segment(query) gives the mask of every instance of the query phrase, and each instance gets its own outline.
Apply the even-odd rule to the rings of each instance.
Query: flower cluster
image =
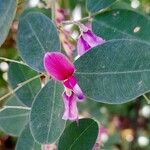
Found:
[[[77,105],[77,101],[82,102],[85,100],[85,96],[83,92],[78,84],[77,80],[74,75],[74,73],[76,70],[76,69],[72,62],[63,54],[59,52],[47,52],[44,57],[43,63],[44,61],[44,67],[47,73],[55,80],[62,82],[62,83],[64,86],[64,91],[62,95],[64,103],[65,110],[62,118],[65,120],[77,120],[78,118],[78,112]],[[105,41],[101,38],[96,36],[90,29],[83,25],[79,28],[81,29],[81,34],[78,40],[77,45],[78,56],[80,56],[87,52],[88,51],[93,47],[94,47],[103,43]]]

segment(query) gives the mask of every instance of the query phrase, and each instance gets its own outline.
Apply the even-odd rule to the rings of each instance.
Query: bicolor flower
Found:
[[[47,73],[55,80],[62,82],[65,88],[65,90],[63,94],[63,98],[65,107],[64,116],[63,114],[63,119],[68,120],[66,119],[75,120],[78,118],[78,112],[77,108],[76,103],[77,100],[82,101],[86,98],[85,97],[82,91],[77,82],[77,80],[73,75],[76,70],[75,67],[71,61],[63,54],[59,52],[47,52],[44,57],[44,67]],[[69,89],[69,93],[68,91]]]
[[[92,48],[98,45],[100,45],[104,43],[106,41],[100,37],[99,37],[93,33],[91,29],[90,29],[84,25],[83,24],[79,24],[81,34],[80,35],[77,42],[77,48],[78,56],[80,56],[84,54]]]

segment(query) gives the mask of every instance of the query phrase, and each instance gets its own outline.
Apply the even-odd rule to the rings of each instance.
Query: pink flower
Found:
[[[50,144],[46,144],[42,146],[42,150],[51,150],[51,145]]]
[[[73,90],[74,94],[75,93],[79,100],[80,101],[84,100],[84,95],[81,89],[77,83],[77,81],[75,77],[73,76],[69,77],[66,81],[64,81],[65,88],[66,87]]]
[[[61,24],[61,22],[65,20],[65,19],[68,15],[68,13],[65,9],[61,8],[58,8],[56,11],[56,22],[57,24]]]
[[[67,95],[66,90],[63,94],[63,98],[65,109],[64,114],[62,118],[62,119],[67,120],[67,119],[72,120],[77,120],[78,118],[78,114],[77,103],[76,105],[77,101],[76,100],[77,98],[73,92],[71,90],[71,95]]]
[[[42,145],[42,150],[56,150],[57,148],[55,144],[46,144]]]
[[[44,67],[48,74],[54,79],[59,81],[63,81],[68,79],[68,78],[72,76],[75,71],[75,67],[74,66],[69,60],[66,56],[59,52],[47,52],[44,57]]]
[[[86,98],[85,97],[82,91],[77,82],[77,80],[73,75],[76,69],[72,62],[63,54],[59,52],[47,52],[44,57],[43,61],[44,63],[44,67],[46,71],[54,80],[61,81],[63,84],[65,88],[65,90],[63,94],[63,98],[65,107],[64,116],[63,114],[63,119],[68,120],[66,119],[72,120],[76,120],[78,117],[78,112],[77,108],[76,103],[77,100],[82,101]]]
[[[96,36],[89,28],[82,24],[78,25],[80,26],[80,29],[81,33],[78,39],[77,44],[77,51],[79,56],[83,55],[84,54],[92,48],[99,45],[103,44],[105,41],[106,40],[104,40],[100,37]]]
[[[97,139],[95,144],[92,150],[100,150],[100,149],[104,142],[105,143],[108,139],[108,132],[106,128],[102,126],[102,127],[99,128],[99,131]]]

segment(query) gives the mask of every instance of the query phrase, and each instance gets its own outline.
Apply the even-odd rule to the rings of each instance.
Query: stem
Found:
[[[88,16],[76,21],[72,20],[63,21],[62,24],[63,25],[76,24],[79,22],[83,22],[89,20],[93,17],[106,11],[108,11],[108,8],[104,9],[103,9],[99,11],[92,14],[89,15],[91,16]]]
[[[55,6],[56,0],[50,0],[51,2],[51,7],[52,17],[52,21],[56,22],[55,21],[55,16],[56,4]]]
[[[150,104],[150,100],[144,93],[143,96],[147,102],[149,104]]]
[[[38,78],[44,74],[40,74],[38,75],[33,77],[25,81],[18,84],[18,87],[17,87],[13,90],[1,97],[0,96],[0,101],[1,101],[9,96],[13,94],[22,87],[33,80],[37,79]]]
[[[17,109],[32,110],[31,109],[30,107],[22,106],[5,106],[1,108],[0,111],[1,111],[8,108]]]
[[[24,3],[24,0],[20,0],[20,2],[19,0],[17,5],[22,5],[20,4]]]
[[[28,65],[22,62],[10,59],[4,57],[0,57],[0,61],[1,60],[9,62],[12,62],[20,64],[25,65],[27,66]]]

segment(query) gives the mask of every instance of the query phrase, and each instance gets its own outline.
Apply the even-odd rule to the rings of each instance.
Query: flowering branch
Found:
[[[62,25],[76,24],[78,24],[78,22],[82,22],[92,19],[92,17],[93,17],[99,14],[103,13],[107,11],[109,11],[109,9],[107,8],[105,9],[103,9],[99,11],[89,15],[90,16],[88,16],[76,21],[74,20],[70,20],[62,21]]]

